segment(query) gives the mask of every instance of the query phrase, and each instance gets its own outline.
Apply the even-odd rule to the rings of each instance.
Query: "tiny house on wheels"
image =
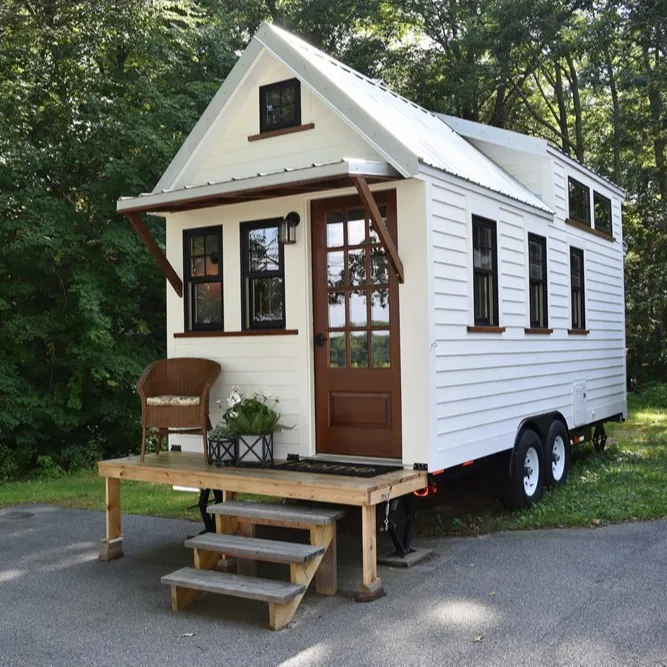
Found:
[[[626,413],[622,212],[623,191],[543,140],[431,112],[392,92],[275,26],[262,25],[152,192],[118,201],[118,211],[128,217],[167,277],[168,357],[203,357],[220,362],[223,371],[211,394],[211,419],[222,414],[215,404],[237,386],[244,392],[265,391],[279,398],[283,422],[295,428],[276,434],[274,456],[388,462],[433,473],[484,460],[496,463],[505,476],[504,498],[514,506],[537,500],[544,485],[562,483],[567,476],[570,443],[595,433],[596,444],[604,445],[604,421],[623,419]],[[155,243],[140,217],[148,212],[166,218],[166,255]],[[171,445],[201,452],[201,437],[171,437]]]

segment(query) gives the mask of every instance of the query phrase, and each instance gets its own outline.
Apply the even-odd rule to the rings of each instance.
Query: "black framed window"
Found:
[[[578,222],[591,226],[590,205],[590,189],[575,179],[568,177],[568,184],[569,208],[569,218]]]
[[[529,292],[530,314],[530,328],[548,328],[548,289],[547,266],[547,253],[546,238],[533,234],[528,234],[529,258]]]
[[[570,247],[570,270],[571,292],[572,316],[572,329],[585,329],[585,300],[584,277],[584,251],[578,248]]]
[[[223,330],[223,289],[222,266],[222,226],[184,230],[184,293],[185,331]]]
[[[599,193],[594,191],[594,217],[595,229],[612,235],[612,219],[611,200],[605,197]]]
[[[280,218],[268,220],[241,223],[241,244],[243,329],[276,329],[285,328],[284,248],[279,239]]]
[[[474,307],[474,324],[480,326],[498,326],[498,282],[497,259],[496,222],[474,215],[472,219],[473,243]]]
[[[300,82],[297,78],[259,87],[260,103],[260,133],[301,125]]]

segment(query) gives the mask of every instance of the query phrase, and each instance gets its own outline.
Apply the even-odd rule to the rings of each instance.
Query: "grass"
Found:
[[[608,431],[610,436],[603,454],[595,454],[589,444],[573,448],[569,480],[564,487],[547,492],[539,506],[511,514],[501,508],[487,477],[471,475],[456,482],[441,483],[439,492],[420,513],[418,528],[420,535],[461,535],[503,530],[569,526],[586,526],[667,517],[667,406],[667,401],[655,401],[651,404],[645,400],[635,398],[630,401],[630,417],[625,424],[609,424]],[[70,508],[104,510],[104,482],[95,473],[88,472],[59,478],[0,484],[0,507],[30,503],[48,503]],[[123,481],[122,486],[123,513],[199,520],[198,509],[190,507],[197,502],[197,495],[174,491],[169,486]]]
[[[667,408],[650,406],[640,399],[632,398],[629,407],[629,419],[623,424],[607,424],[609,437],[604,453],[595,453],[589,443],[573,447],[569,479],[563,487],[547,491],[539,504],[526,510],[511,512],[504,510],[496,500],[494,490],[485,477],[463,479],[438,494],[437,504],[420,515],[419,532],[423,535],[451,535],[474,534],[503,530],[574,526],[595,526],[626,521],[647,520],[667,517]]]

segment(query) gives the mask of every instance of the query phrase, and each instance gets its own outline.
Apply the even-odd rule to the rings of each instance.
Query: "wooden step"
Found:
[[[298,584],[207,570],[185,567],[161,578],[163,584],[178,588],[190,589],[273,603],[284,604],[303,594],[306,589],[305,585]]]
[[[279,541],[225,534],[205,533],[205,534],[186,540],[185,547],[211,551],[238,558],[278,563],[298,563],[302,564],[324,554],[326,548],[319,546]]]
[[[344,510],[321,507],[303,507],[292,505],[284,505],[237,501],[228,501],[210,506],[206,509],[209,513],[234,517],[268,525],[329,525],[344,516]]]

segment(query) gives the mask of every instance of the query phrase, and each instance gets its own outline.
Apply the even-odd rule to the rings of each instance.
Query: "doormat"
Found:
[[[274,468],[293,471],[356,477],[369,478],[390,472],[404,469],[400,466],[368,464],[361,464],[345,462],[325,461],[313,459],[303,459],[296,461],[288,461],[274,465]]]

